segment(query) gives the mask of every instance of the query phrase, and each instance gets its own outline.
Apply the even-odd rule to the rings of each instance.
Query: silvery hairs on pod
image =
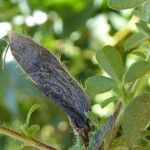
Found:
[[[71,77],[71,76],[61,64],[55,56],[45,48],[36,43],[31,39],[29,37],[25,36],[13,32],[9,32],[11,33],[8,33],[9,41],[9,45],[12,53],[14,57],[17,62],[21,67],[29,76],[34,83],[44,94],[46,96],[51,100],[58,104],[63,111],[67,114],[75,132],[79,133],[79,134],[83,139],[85,143],[88,141],[88,133],[90,129],[88,119],[86,115],[86,112],[90,111],[90,105],[89,100],[85,93],[83,89],[75,79]]]

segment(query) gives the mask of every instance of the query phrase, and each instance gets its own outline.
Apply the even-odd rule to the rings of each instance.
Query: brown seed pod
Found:
[[[63,67],[54,55],[51,53],[45,48],[37,44],[29,38],[18,34],[12,32],[8,34],[10,41],[9,45],[12,53],[17,62],[30,77],[37,87],[49,98],[59,105],[63,111],[65,111],[71,121],[74,130],[80,134],[86,144],[88,140],[88,133],[90,129],[89,126],[88,120],[85,114],[87,112],[90,110],[90,106],[88,98],[85,93],[83,89],[69,74]]]

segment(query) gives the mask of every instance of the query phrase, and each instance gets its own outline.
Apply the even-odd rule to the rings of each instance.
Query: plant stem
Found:
[[[122,105],[122,101],[119,101],[113,114],[113,115],[115,119],[115,121],[118,117],[121,111],[123,103]]]
[[[111,37],[112,40],[107,43],[109,45],[115,46],[116,45],[130,33],[134,30],[134,26],[137,21],[138,23],[139,18],[138,20],[138,17],[134,17],[136,16],[132,17],[128,24],[123,28],[116,33],[116,34]]]
[[[17,140],[25,143],[29,145],[39,149],[40,150],[56,150],[56,149],[49,146],[39,141],[35,140],[34,139],[21,134],[17,132],[7,128],[0,126],[0,134],[4,134],[5,135],[13,138]]]

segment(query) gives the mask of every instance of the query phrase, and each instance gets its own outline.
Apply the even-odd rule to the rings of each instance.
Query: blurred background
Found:
[[[71,74],[84,86],[85,80],[89,77],[101,72],[94,56],[94,52],[105,44],[117,45],[115,46],[121,51],[123,46],[122,44],[133,31],[134,27],[128,28],[123,36],[118,36],[119,32],[126,27],[131,16],[132,9],[129,10],[116,12],[108,8],[106,0],[0,0],[0,56],[1,60],[0,65],[0,122],[15,130],[19,130],[19,128],[25,121],[27,113],[31,106],[36,103],[40,104],[40,108],[32,115],[31,124],[36,123],[40,125],[41,129],[37,134],[36,138],[58,149],[65,150],[69,148],[74,143],[73,132],[66,116],[56,105],[42,95],[41,93],[28,78],[26,74],[19,68],[13,58],[9,49],[5,55],[4,51],[7,45],[7,38],[4,38],[8,31],[14,31],[28,35],[58,56],[65,65]],[[113,102],[103,109],[99,103],[104,98],[111,95],[105,93],[92,98],[91,97],[92,109],[99,117],[107,117],[112,113],[114,106]],[[29,147],[23,147],[21,143],[0,134],[0,150],[17,150],[21,149],[25,150],[34,149]],[[2,70],[3,63],[6,64]]]

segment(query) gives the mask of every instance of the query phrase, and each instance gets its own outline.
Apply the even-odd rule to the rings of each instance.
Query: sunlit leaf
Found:
[[[140,77],[141,77],[147,73],[149,70],[150,72],[150,63],[146,62],[148,61],[141,60],[143,61],[139,61],[132,64],[129,68],[125,74],[124,81],[125,83],[133,81],[139,78]]]
[[[110,103],[113,102],[117,102],[118,100],[118,98],[114,96],[112,97],[111,97],[101,102],[100,103],[101,107],[105,107],[106,106]]]
[[[114,80],[110,78],[104,76],[98,75],[94,75],[96,76],[91,77],[86,80],[85,85],[86,88],[89,92],[94,94],[101,93],[108,91],[116,87],[117,86],[117,82]]]
[[[97,51],[96,54],[96,58],[99,64],[102,68],[102,69],[106,71],[108,75],[109,75],[114,79],[118,81],[121,81],[122,80],[123,68],[122,63],[122,59],[119,53],[114,47],[108,46],[104,46],[102,49]]]
[[[123,115],[122,130],[123,128],[123,137],[126,142],[131,149],[135,143],[140,137],[140,135],[150,120],[150,93],[148,93],[137,97],[132,101],[131,102],[127,107]]]
[[[135,7],[137,7],[143,3],[149,0],[108,0],[108,6],[113,9],[118,10],[123,9],[127,9]]]

